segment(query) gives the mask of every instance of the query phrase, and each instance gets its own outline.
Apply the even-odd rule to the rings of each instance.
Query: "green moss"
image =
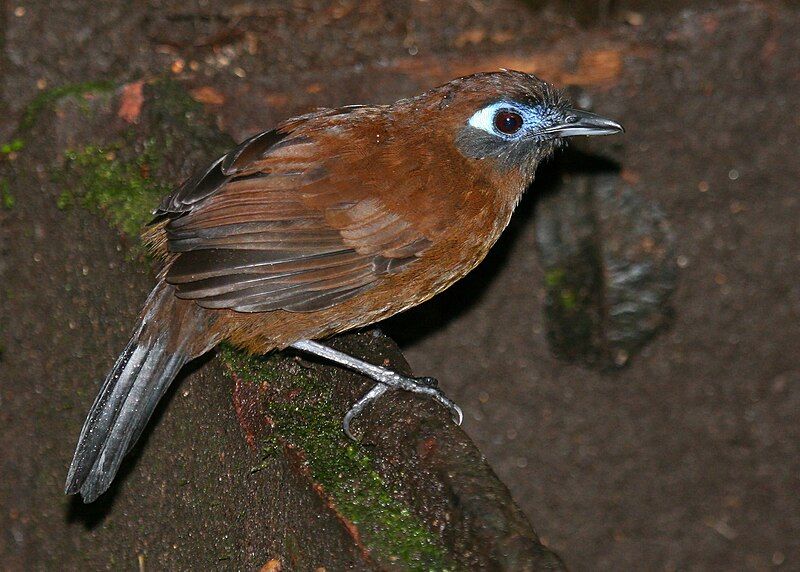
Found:
[[[67,189],[57,199],[58,208],[65,209],[74,206],[81,206],[101,214],[114,226],[130,237],[137,237],[151,218],[153,210],[176,183],[176,164],[187,163],[200,166],[231,148],[234,142],[216,128],[213,119],[205,115],[200,104],[190,98],[179,84],[169,79],[163,79],[145,84],[147,105],[142,108],[139,124],[129,126],[109,143],[89,145],[65,152],[65,167],[56,176],[66,175],[63,188]],[[26,115],[30,119],[22,122],[31,125],[44,107],[74,93],[84,93],[88,90],[111,89],[108,84],[82,84],[48,92],[47,96],[33,104]]]
[[[7,180],[0,178],[0,205],[3,209],[7,210],[11,210],[15,206],[16,200],[10,190],[9,184]]]
[[[22,139],[16,138],[8,142],[0,144],[0,154],[7,155],[21,151],[24,147],[24,143]]]
[[[139,154],[131,161],[118,158],[122,143],[107,147],[89,146],[76,150],[68,150],[65,154],[65,173],[75,175],[74,183],[58,197],[57,204],[60,210],[79,205],[102,214],[116,227],[130,237],[136,237],[151,218],[153,210],[164,195],[170,191],[171,187],[152,179],[150,173],[159,159],[154,141],[148,139]]]
[[[567,277],[566,272],[563,268],[557,268],[546,271],[544,278],[546,286],[554,298],[562,309],[569,311],[575,309],[578,303],[578,299],[575,292],[566,282]]]
[[[559,299],[562,307],[566,310],[572,310],[576,308],[577,304],[577,298],[575,294],[572,290],[568,289],[562,289],[559,293]]]
[[[269,399],[264,400],[266,412],[274,424],[271,435],[261,440],[262,454],[267,459],[280,446],[294,448],[302,453],[313,480],[322,486],[342,515],[358,527],[362,542],[374,554],[384,561],[398,560],[411,570],[447,570],[448,565],[444,549],[439,539],[417,518],[405,504],[394,497],[390,488],[375,469],[373,461],[365,448],[348,440],[343,434],[341,413],[332,406],[334,387],[310,373],[296,368],[287,375],[288,365],[279,362],[286,359],[276,354],[266,358],[252,357],[225,346],[219,354],[223,362],[240,380],[269,387]]]
[[[550,270],[545,273],[545,282],[548,287],[553,287],[557,286],[562,283],[565,277],[566,273],[564,269],[559,268]]]
[[[29,130],[36,122],[43,111],[52,105],[61,98],[69,96],[82,95],[93,92],[108,92],[114,89],[114,83],[105,81],[100,81],[96,82],[85,82],[65,85],[44,91],[37,96],[33,100],[27,107],[18,128],[18,132],[24,132]]]

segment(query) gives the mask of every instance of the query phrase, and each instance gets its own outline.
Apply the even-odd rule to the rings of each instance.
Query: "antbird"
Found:
[[[387,105],[323,109],[282,122],[276,128],[251,137],[212,164],[203,174],[185,182],[161,203],[145,236],[153,252],[165,261],[131,339],[106,378],[84,424],[66,482],[67,494],[80,492],[85,502],[92,502],[110,486],[123,458],[138,438],[159,401],[183,365],[224,341],[257,354],[293,347],[359,371],[379,382],[347,414],[342,425],[350,437],[349,421],[390,386],[431,396],[461,420],[461,410],[440,391],[432,378],[410,378],[334,350],[316,340],[373,323],[426,301],[464,276],[482,260],[506,226],[522,194],[533,180],[536,167],[570,136],[614,134],[623,130],[619,124],[588,112],[572,109],[562,94],[533,75],[505,70],[460,78],[412,98]]]

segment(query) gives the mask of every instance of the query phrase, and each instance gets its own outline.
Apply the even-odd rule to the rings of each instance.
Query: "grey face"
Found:
[[[486,105],[475,112],[456,136],[456,144],[461,153],[468,157],[476,159],[496,159],[501,168],[535,169],[536,165],[562,143],[563,138],[578,135],[605,135],[622,131],[622,127],[615,122],[587,112],[569,108],[566,104],[522,103],[511,100],[501,100]]]

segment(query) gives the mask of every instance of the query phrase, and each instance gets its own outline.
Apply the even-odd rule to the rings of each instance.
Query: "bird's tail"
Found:
[[[140,316],[140,323],[126,347],[107,376],[93,404],[82,429],[66,481],[66,494],[81,493],[84,502],[91,502],[108,489],[125,455],[137,441],[158,403],[183,365],[214,346],[205,333],[204,314],[199,307],[176,298],[172,286],[160,282],[151,293]]]

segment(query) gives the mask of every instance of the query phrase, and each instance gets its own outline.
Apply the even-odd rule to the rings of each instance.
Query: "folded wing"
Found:
[[[322,132],[306,129],[302,123],[290,130],[266,132],[251,138],[213,164],[202,176],[189,181],[164,201],[156,214],[171,218],[166,226],[168,250],[178,254],[165,276],[168,283],[175,285],[177,295],[209,308],[225,308],[243,312],[282,310],[304,312],[331,307],[375,285],[383,278],[413,263],[431,242],[399,214],[389,210],[372,189],[365,188],[354,175],[337,173],[335,154],[348,151],[334,129]]]

